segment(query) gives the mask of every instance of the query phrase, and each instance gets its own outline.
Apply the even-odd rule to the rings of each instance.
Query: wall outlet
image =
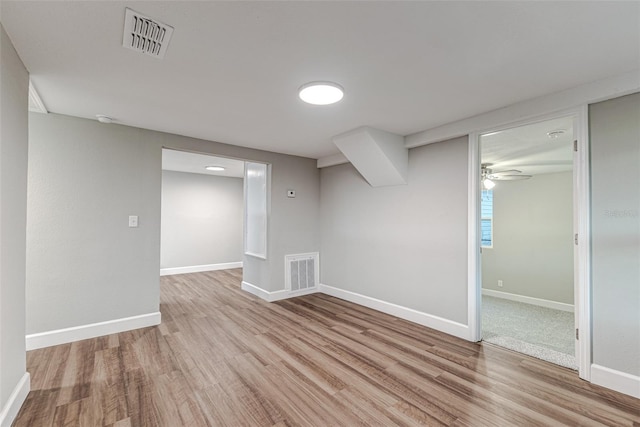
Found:
[[[498,280],[497,282],[497,286],[499,287],[503,287],[503,282],[502,280]]]

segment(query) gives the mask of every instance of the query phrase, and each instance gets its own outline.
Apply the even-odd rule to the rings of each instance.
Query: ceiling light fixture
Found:
[[[104,115],[99,114],[95,116],[100,123],[109,124],[113,122],[113,120],[111,117]]]
[[[483,181],[483,185],[486,190],[490,190],[494,188],[496,184],[491,180],[489,178],[485,178]]]
[[[224,167],[220,166],[206,166],[205,169],[209,171],[224,171],[225,169]]]
[[[344,92],[343,88],[338,84],[331,82],[313,82],[303,85],[299,90],[299,95],[300,99],[307,103],[315,105],[327,105],[335,103],[339,101],[343,98]]]

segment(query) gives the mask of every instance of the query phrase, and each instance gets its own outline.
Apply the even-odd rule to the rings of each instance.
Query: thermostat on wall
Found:
[[[287,197],[291,198],[295,198],[296,197],[296,193],[295,190],[287,190]]]

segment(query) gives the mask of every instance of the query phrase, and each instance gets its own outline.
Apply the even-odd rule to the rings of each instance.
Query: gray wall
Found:
[[[536,175],[529,180],[517,181],[499,181],[494,189],[494,239],[493,248],[482,248],[482,282],[483,288],[564,303],[573,305],[573,271],[574,267],[573,248],[573,189],[572,172]],[[503,280],[503,288],[497,286],[497,280]]]
[[[27,166],[28,129],[27,122],[28,74],[3,28],[0,24],[0,237],[0,414],[5,407],[11,394],[26,371],[25,344],[25,256]]]
[[[640,93],[592,105],[589,109],[591,148],[592,227],[593,346],[593,363],[634,375],[640,376]]]
[[[467,181],[468,143],[466,137],[409,150],[408,185],[372,188],[349,163],[322,169],[321,178],[321,249],[321,283],[396,304],[467,325]]]
[[[161,244],[161,268],[172,268],[235,262],[241,262],[243,255],[243,179],[239,178],[180,172],[163,170],[162,175]]]
[[[159,308],[159,254],[161,150],[145,140],[145,131],[121,126],[101,126],[94,121],[31,113],[30,118],[27,230],[27,334],[35,333],[156,312]],[[128,215],[139,215],[139,228],[128,228]]]
[[[27,333],[35,333],[158,311],[159,295],[161,185],[161,152],[164,147],[266,162],[273,164],[271,214],[269,226],[269,260],[244,256],[244,279],[268,291],[284,289],[284,254],[318,251],[319,172],[314,160],[266,152],[119,125],[103,125],[96,121],[52,114],[46,115],[30,114],[30,147],[27,243]],[[139,228],[128,228],[128,215],[139,215]],[[288,199],[285,192],[289,187],[299,190],[297,199]]]

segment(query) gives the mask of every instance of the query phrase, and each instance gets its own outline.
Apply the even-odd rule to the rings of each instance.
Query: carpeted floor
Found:
[[[483,295],[482,300],[482,324],[483,340],[491,343],[523,353],[566,367],[577,370],[574,346],[574,313],[572,313]]]

